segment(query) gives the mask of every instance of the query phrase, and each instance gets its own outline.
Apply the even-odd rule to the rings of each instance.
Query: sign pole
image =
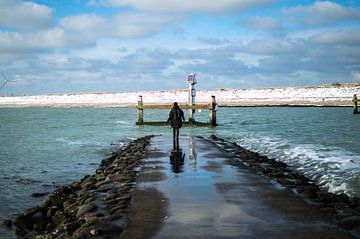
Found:
[[[194,107],[195,105],[195,101],[196,91],[195,86],[196,82],[195,73],[190,73],[192,74],[188,74],[187,80],[189,84],[189,105],[190,107],[188,111],[189,123],[194,123],[195,121],[194,115],[195,111]]]

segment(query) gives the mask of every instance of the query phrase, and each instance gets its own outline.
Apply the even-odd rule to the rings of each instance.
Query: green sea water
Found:
[[[0,220],[13,219],[26,208],[40,204],[44,198],[34,198],[30,195],[35,192],[51,192],[58,186],[64,185],[80,179],[87,174],[94,173],[100,162],[115,150],[133,139],[150,134],[172,135],[171,129],[166,126],[136,126],[136,108],[26,108],[24,109],[0,109]],[[360,196],[360,138],[359,134],[360,124],[360,115],[353,115],[351,108],[298,108],[276,107],[259,107],[257,108],[220,108],[217,115],[219,127],[185,127],[181,129],[181,135],[199,135],[207,137],[213,134],[236,142],[246,148],[284,162],[315,180],[325,189],[334,192]],[[168,110],[147,110],[144,115],[146,121],[167,121]],[[6,230],[1,224],[0,229],[0,238],[14,238],[13,232]],[[197,121],[207,121],[208,110],[195,113]]]

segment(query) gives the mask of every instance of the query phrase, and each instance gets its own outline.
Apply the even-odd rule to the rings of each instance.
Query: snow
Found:
[[[196,95],[196,103],[210,103],[212,95],[216,96],[216,100],[220,105],[237,106],[268,105],[313,105],[336,106],[352,106],[351,100],[354,94],[360,95],[360,85],[354,86],[289,87],[253,89],[227,89],[205,90],[197,90]],[[188,100],[188,90],[168,90],[166,91],[149,91],[121,93],[87,93],[65,94],[51,94],[27,96],[0,97],[0,107],[123,107],[136,106],[139,94],[143,96],[144,104],[160,104],[171,103],[175,101],[185,104]]]

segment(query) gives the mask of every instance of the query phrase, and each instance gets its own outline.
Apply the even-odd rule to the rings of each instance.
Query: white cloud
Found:
[[[67,34],[62,28],[55,28],[34,32],[26,32],[22,33],[16,32],[0,32],[0,62],[6,62],[14,59],[21,58],[26,55],[31,55],[35,53],[51,51],[58,48],[78,48],[92,46],[96,43],[91,40],[84,38],[80,38],[75,35]]]
[[[108,20],[104,18],[100,17],[95,14],[80,14],[82,15],[64,17],[60,21],[60,25],[67,29],[75,31],[84,32],[95,35],[109,32],[111,25],[110,25]]]
[[[136,38],[149,36],[159,32],[164,29],[167,25],[172,23],[175,18],[168,15],[158,14],[136,13],[128,13],[126,14],[122,14],[118,15],[115,19],[115,34],[120,37],[127,38]]]
[[[53,51],[60,48],[82,48],[96,45],[98,39],[105,39],[110,37],[124,39],[140,38],[149,36],[165,30],[167,26],[171,26],[178,18],[165,14],[135,13],[124,13],[111,18],[104,18],[94,14],[83,14],[76,16],[63,17],[60,21],[61,27],[48,28],[43,30],[14,32],[10,31],[0,31],[0,62],[4,63],[27,56],[31,56],[38,53]]]
[[[0,26],[11,27],[19,29],[38,29],[47,28],[52,26],[52,16],[53,10],[46,6],[31,2],[25,2],[17,0],[0,0]]]
[[[0,52],[13,51],[20,50],[43,49],[61,48],[72,47],[80,47],[88,45],[92,45],[95,43],[90,42],[85,39],[79,39],[78,37],[67,34],[63,29],[59,28],[54,28],[42,31],[26,33],[10,32],[0,32]]]
[[[244,27],[255,30],[279,30],[282,28],[280,23],[275,19],[272,17],[256,17],[244,21],[241,23]]]
[[[198,0],[196,1],[190,0],[172,1],[166,0],[90,0],[89,3],[92,4],[103,4],[122,7],[131,7],[140,10],[146,11],[167,12],[192,12],[215,13],[230,12],[242,10],[249,8],[267,4],[274,2],[274,0],[224,0],[220,1],[208,0]]]
[[[337,45],[356,46],[360,46],[360,31],[329,31],[318,34],[314,35],[315,36],[310,37],[310,41],[319,44]]]
[[[289,8],[284,8],[282,11],[290,20],[301,24],[312,25],[325,25],[334,23],[338,21],[345,20],[360,20],[360,12],[358,9],[346,7],[343,6],[334,2],[328,1],[317,1],[309,6],[304,6],[300,5],[295,7]]]
[[[301,46],[301,44],[290,39],[280,40],[281,39],[275,40],[268,40],[264,39],[264,40],[260,39],[262,40],[254,40],[243,45],[241,48],[242,51],[247,53],[259,55],[277,55],[275,56],[284,55],[290,55],[294,54],[299,53]]]
[[[85,34],[97,38],[111,37],[126,38],[137,38],[146,37],[157,33],[173,23],[176,17],[165,14],[137,13],[122,13],[110,19],[100,17],[95,14],[84,14],[76,16],[66,17],[60,20],[60,23],[65,29],[74,31],[80,34]]]

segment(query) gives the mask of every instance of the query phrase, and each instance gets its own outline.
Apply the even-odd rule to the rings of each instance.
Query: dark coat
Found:
[[[182,121],[185,121],[184,115],[183,111],[179,108],[177,108],[173,107],[169,114],[168,122],[171,122],[171,127],[176,128],[181,128],[182,126]]]

